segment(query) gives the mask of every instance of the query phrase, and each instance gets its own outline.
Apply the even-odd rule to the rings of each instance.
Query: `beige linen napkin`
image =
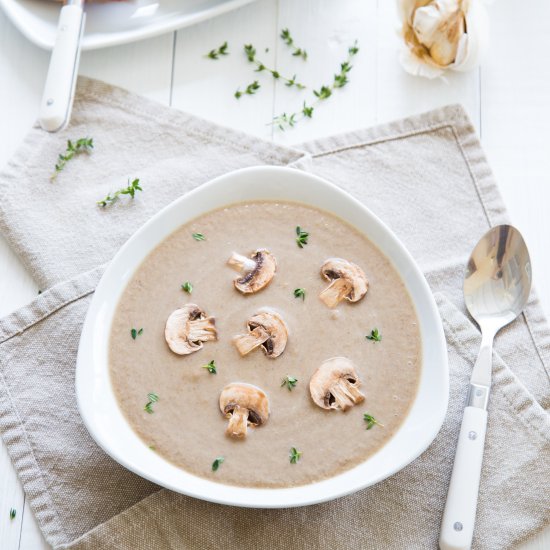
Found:
[[[504,208],[474,132],[460,107],[451,107],[372,129],[307,144],[297,150],[281,148],[205,122],[91,80],[80,81],[72,126],[62,135],[51,136],[34,129],[0,178],[0,228],[44,287],[71,278],[38,297],[31,305],[0,321],[0,429],[43,532],[51,545],[61,548],[336,548],[435,548],[469,374],[479,342],[479,333],[462,313],[461,284],[464,263],[472,245],[489,226],[506,220]],[[448,342],[451,373],[450,409],[442,430],[430,448],[416,461],[385,482],[334,502],[300,509],[280,510],[246,510],[210,504],[162,490],[115,465],[90,439],[77,414],[73,384],[77,343],[84,316],[102,269],[95,266],[109,260],[123,241],[154,212],[190,188],[232,168],[261,163],[289,165],[314,172],[345,188],[384,219],[405,243],[423,269],[438,300]],[[499,335],[496,345],[494,380],[475,541],[475,548],[510,548],[548,524],[550,501],[543,489],[550,478],[550,387],[549,383],[550,333],[537,301],[533,295],[524,315]],[[97,148],[92,155],[71,162],[53,185],[47,180],[65,138],[94,137]],[[145,191],[133,201],[121,202],[109,210],[98,210],[94,202],[133,176],[141,178]]]

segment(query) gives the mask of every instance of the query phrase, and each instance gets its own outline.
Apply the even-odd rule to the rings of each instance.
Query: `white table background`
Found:
[[[448,81],[426,81],[406,75],[397,62],[398,24],[394,0],[260,0],[248,6],[191,28],[133,44],[81,54],[80,73],[112,83],[169,105],[286,145],[367,126],[456,102],[463,103],[478,131],[514,223],[521,229],[531,250],[535,281],[546,312],[550,313],[550,256],[548,252],[550,185],[550,144],[546,133],[550,125],[550,2],[546,0],[498,0],[490,7],[491,29],[490,50],[480,69],[470,73],[449,75]],[[36,118],[50,55],[30,44],[0,12],[0,166],[9,159]],[[284,134],[267,125],[273,116],[300,106],[302,97],[280,83],[274,84],[266,74],[253,75],[242,53],[242,44],[252,42],[257,48],[261,59],[286,74],[298,73],[303,80],[316,86],[330,81],[348,47],[356,37],[362,47],[350,76],[350,84],[317,109],[313,119]],[[40,533],[4,446],[0,443],[0,549],[42,550],[48,547]],[[0,236],[0,315],[5,315],[35,298],[38,288]],[[306,48],[310,56],[306,63],[291,56],[278,36],[283,27],[289,27],[298,45]],[[233,92],[256,78],[263,83],[258,95],[235,101]],[[232,54],[216,62],[204,58],[204,54],[227,39]],[[550,549],[550,527],[521,548],[535,550]],[[16,519],[9,521],[9,508],[17,509]]]

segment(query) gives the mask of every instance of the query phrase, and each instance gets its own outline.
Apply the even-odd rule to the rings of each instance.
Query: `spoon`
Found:
[[[471,546],[473,536],[487,421],[487,411],[491,382],[493,340],[497,332],[516,318],[522,311],[528,299],[531,286],[531,265],[528,250],[520,232],[512,226],[500,225],[489,230],[476,245],[467,264],[464,283],[464,298],[468,310],[481,329],[482,335],[481,347],[471,375],[467,404],[463,416],[441,529],[439,544],[441,550],[468,550]]]

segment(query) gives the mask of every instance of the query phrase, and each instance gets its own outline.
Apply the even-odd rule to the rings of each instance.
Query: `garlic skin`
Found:
[[[467,71],[477,66],[488,43],[489,33],[489,25],[487,11],[483,0],[397,0],[402,22],[401,34],[404,41],[404,48],[399,58],[404,69],[411,74],[431,78],[441,76],[446,70]]]

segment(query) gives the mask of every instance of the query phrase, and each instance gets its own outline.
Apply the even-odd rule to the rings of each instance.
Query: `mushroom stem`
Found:
[[[226,434],[232,437],[242,438],[246,437],[249,411],[245,408],[241,408],[237,404],[229,415],[229,420],[228,425],[226,429]]]
[[[343,412],[350,408],[354,405],[363,401],[365,396],[359,391],[357,387],[348,383],[342,378],[338,383],[333,386],[330,391],[337,404]]]
[[[242,356],[246,355],[267,341],[270,337],[269,333],[262,327],[260,325],[247,334],[236,336],[234,342],[239,352]]]
[[[215,319],[211,317],[210,318],[198,319],[193,321],[189,321],[188,326],[189,326],[188,339],[191,342],[203,342],[216,339],[217,335],[215,325]]]
[[[352,289],[352,284],[344,278],[338,278],[333,280],[327,288],[320,293],[319,297],[328,307],[332,308],[338,305]]]
[[[237,271],[242,272],[248,272],[254,270],[256,267],[256,262],[253,260],[237,253],[233,252],[227,263],[230,266]]]

